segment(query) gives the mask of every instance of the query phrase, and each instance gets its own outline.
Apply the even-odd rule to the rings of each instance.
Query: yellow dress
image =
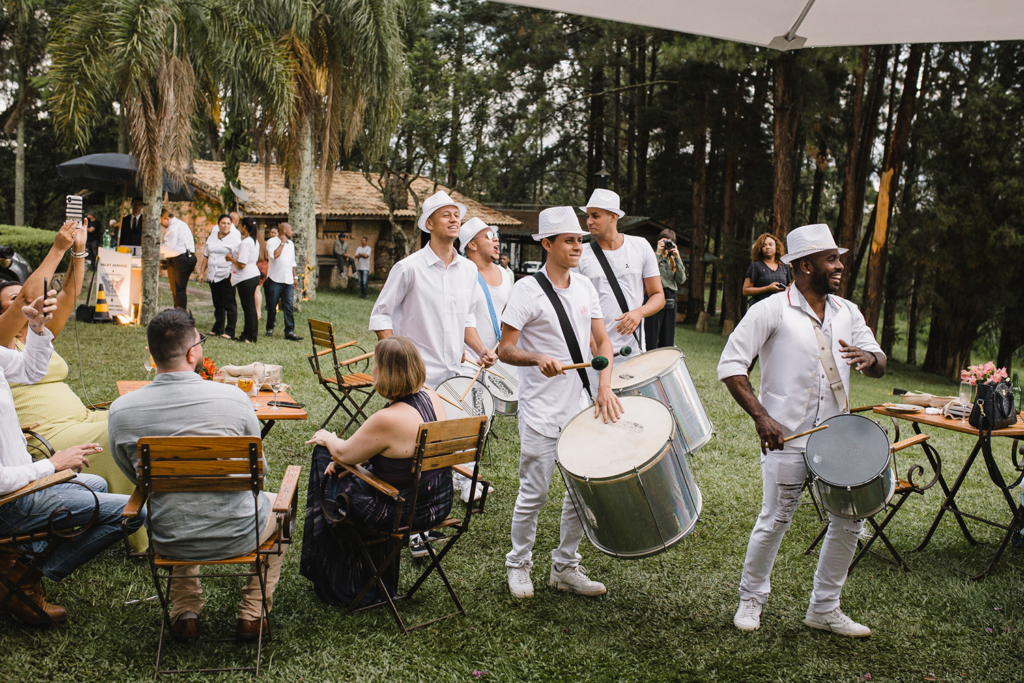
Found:
[[[34,430],[42,436],[58,451],[84,443],[98,443],[104,450],[89,457],[88,473],[100,476],[106,481],[110,493],[131,495],[135,487],[115,463],[109,447],[107,411],[89,410],[66,382],[69,370],[66,362],[55,350],[51,357],[46,375],[40,382],[32,385],[11,384],[11,388],[19,421],[24,425],[40,423]],[[133,549],[140,551],[149,547],[145,529],[141,529],[130,538]],[[17,351],[24,351],[24,344],[16,340]],[[29,451],[37,455],[33,448]]]

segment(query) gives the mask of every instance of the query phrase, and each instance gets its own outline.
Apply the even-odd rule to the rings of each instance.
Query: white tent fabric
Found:
[[[1024,39],[1024,4],[1016,0],[641,0],[498,0],[511,4],[539,8],[783,49],[806,47],[908,43],[1013,40]],[[782,38],[798,24],[797,38],[787,42]],[[798,21],[806,7],[807,12],[803,22]]]

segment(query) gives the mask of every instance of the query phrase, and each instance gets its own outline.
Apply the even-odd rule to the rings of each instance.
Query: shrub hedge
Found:
[[[0,225],[0,246],[10,246],[30,263],[33,269],[38,267],[49,251],[53,244],[56,231],[46,230],[23,226]],[[66,254],[58,271],[66,267],[70,257]]]

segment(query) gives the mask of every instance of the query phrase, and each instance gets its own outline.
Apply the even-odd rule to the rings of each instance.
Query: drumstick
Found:
[[[830,425],[822,425],[811,429],[797,434],[792,435],[783,439],[783,442],[787,442],[794,439],[801,437],[806,436],[812,433],[827,429]]]
[[[486,372],[498,377],[504,379],[503,375],[495,371],[490,368],[485,368]],[[482,367],[480,364],[468,358],[464,358],[464,362],[467,362],[477,367]]]
[[[462,410],[462,407],[461,407],[457,404],[443,395],[439,393],[438,392],[438,397],[447,402],[454,407],[458,409]]]
[[[484,368],[485,367],[481,364],[473,378],[472,382],[468,384],[466,388],[460,397],[460,401],[465,399],[474,383],[476,382]],[[491,350],[492,353],[496,352],[497,349],[500,342],[499,340],[499,344],[496,344],[493,350]]]
[[[569,370],[590,367],[597,371],[601,371],[608,367],[609,364],[608,359],[602,356],[595,356],[591,362],[565,365],[562,366],[562,370]]]

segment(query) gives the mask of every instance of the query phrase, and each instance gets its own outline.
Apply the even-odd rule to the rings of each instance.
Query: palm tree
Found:
[[[126,120],[129,150],[138,162],[138,181],[145,203],[143,225],[142,320],[145,325],[157,312],[161,195],[164,171],[181,178],[191,162],[194,136],[193,124],[196,104],[205,83],[218,83],[234,97],[248,97],[250,107],[269,122],[288,120],[294,87],[288,54],[232,0],[78,0],[70,6],[54,35],[50,76],[53,88],[51,101],[57,132],[68,146],[86,147],[93,127],[106,103],[116,99]]]

